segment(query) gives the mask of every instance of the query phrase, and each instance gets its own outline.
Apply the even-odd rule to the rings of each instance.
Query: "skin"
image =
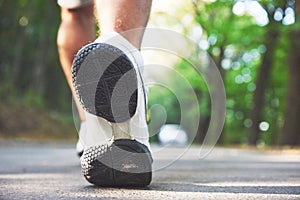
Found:
[[[145,26],[146,26],[148,21],[151,8],[151,0],[96,0],[96,16],[100,25],[101,33],[106,33],[114,31],[121,34],[138,49],[140,48],[141,42],[143,35]],[[133,29],[137,29],[138,30],[130,31]]]
[[[95,29],[94,31],[95,18],[99,26],[101,34],[114,31],[119,33],[138,49],[140,48],[141,43],[145,27],[148,21],[151,8],[151,0],[95,0],[95,4],[75,9],[71,9],[61,8],[61,24],[58,32],[57,41],[59,56],[62,68],[73,95],[75,94],[72,82],[71,68],[74,57],[80,48],[89,43],[95,40]],[[76,102],[81,121],[85,121],[85,116],[83,111],[78,102]],[[128,30],[139,28],[133,32]]]

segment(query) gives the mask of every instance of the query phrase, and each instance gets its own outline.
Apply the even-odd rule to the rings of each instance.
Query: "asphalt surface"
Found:
[[[228,199],[232,200],[239,199],[300,199],[300,156],[299,151],[264,151],[222,148],[215,148],[205,159],[199,159],[200,154],[200,147],[192,147],[188,149],[176,147],[165,147],[153,146],[153,154],[155,160],[153,178],[151,185],[145,188],[102,188],[91,185],[81,176],[79,161],[75,153],[73,145],[63,144],[16,143],[10,141],[2,142],[0,148],[0,199],[78,199],[195,199]],[[186,151],[182,157],[178,159],[185,149]]]

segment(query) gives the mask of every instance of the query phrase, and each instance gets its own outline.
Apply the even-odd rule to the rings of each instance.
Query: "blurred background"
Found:
[[[149,27],[154,27],[172,30],[189,37],[193,41],[214,60],[224,81],[227,98],[226,105],[227,110],[225,126],[217,144],[224,145],[242,145],[246,144],[263,147],[282,145],[295,146],[300,146],[300,70],[300,1],[290,0],[263,0],[259,1],[235,0],[154,0]],[[76,141],[77,135],[73,120],[71,95],[59,63],[56,42],[57,29],[60,23],[60,12],[55,0],[42,1],[38,0],[0,0],[0,135],[1,139],[13,138],[35,140]],[[210,117],[210,97],[204,80],[183,59],[172,63],[172,67],[180,72],[191,84],[198,98],[201,117],[201,121],[195,121],[193,111],[188,117],[192,123],[197,123],[199,127],[194,143],[202,143],[209,125]],[[149,107],[158,103],[164,107],[167,115],[166,124],[179,124],[181,115],[177,99],[169,90],[155,86],[150,88]],[[189,137],[189,127],[179,127],[181,136],[184,131],[188,137],[180,136],[186,141]],[[157,126],[151,139],[154,143],[159,140]],[[188,97],[187,90],[180,88],[183,96]],[[177,125],[163,128],[163,134]],[[159,113],[153,113],[150,120],[155,120]]]

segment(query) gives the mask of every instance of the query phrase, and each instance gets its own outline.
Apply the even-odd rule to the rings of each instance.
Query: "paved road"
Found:
[[[74,152],[73,146],[69,145],[2,142],[0,148],[0,199],[80,199],[196,199],[265,199],[300,199],[300,156],[299,151],[289,152],[266,152],[250,150],[216,148],[204,159],[199,159],[200,147],[190,147],[179,160],[175,159],[183,152],[184,148],[168,148],[154,147],[153,150],[155,159],[154,168],[159,169],[154,172],[152,184],[148,187],[136,189],[132,188],[123,189],[117,188],[98,188],[87,183],[81,175],[79,161]],[[163,167],[170,164],[173,160],[177,160],[167,168]]]

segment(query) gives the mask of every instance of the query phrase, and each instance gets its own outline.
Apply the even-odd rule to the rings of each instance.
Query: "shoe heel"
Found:
[[[122,139],[114,141],[111,145],[104,145],[90,148],[85,151],[81,159],[82,170],[85,177],[90,183],[100,186],[111,187],[143,187],[149,185],[151,181],[152,177],[152,163],[153,161],[150,153],[147,147],[135,140]]]

